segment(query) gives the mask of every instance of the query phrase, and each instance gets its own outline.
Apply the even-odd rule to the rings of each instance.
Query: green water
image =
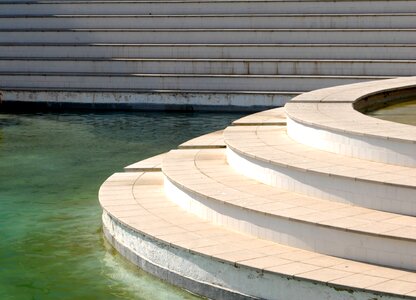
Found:
[[[401,103],[393,105],[377,110],[368,114],[371,116],[385,120],[412,125],[416,125],[416,100]]]
[[[101,299],[197,299],[190,294],[166,284],[138,270],[114,252],[103,239],[101,231],[100,209],[97,199],[97,192],[102,182],[115,171],[122,171],[123,166],[166,151],[191,138],[227,126],[229,122],[241,116],[236,114],[170,113],[89,113],[77,114],[63,113],[59,114],[0,114],[0,299]]]

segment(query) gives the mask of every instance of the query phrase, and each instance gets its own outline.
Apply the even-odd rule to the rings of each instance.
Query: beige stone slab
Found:
[[[398,237],[412,239],[416,239],[416,227],[404,226],[399,227],[399,228],[386,232],[387,233]],[[393,224],[395,226],[399,226],[394,224]]]
[[[353,273],[327,268],[323,268],[321,269],[313,270],[308,272],[302,273],[297,274],[296,278],[297,277],[305,278],[317,281],[323,282],[327,282],[336,280],[342,278],[353,275]]]
[[[330,280],[331,283],[338,284],[345,286],[353,286],[365,289],[366,288],[382,283],[387,281],[387,279],[380,277],[364,275],[365,274],[352,274],[354,275],[347,276],[332,280]]]
[[[320,267],[303,263],[299,262],[291,262],[293,263],[286,264],[270,267],[265,268],[265,270],[275,272],[282,274],[291,276],[304,273],[311,271],[323,269]]]
[[[180,241],[180,246],[183,248],[190,249],[194,249],[211,246],[218,245],[218,243],[215,239],[197,238],[199,239],[194,239],[188,240],[188,239]]]
[[[127,172],[157,172],[161,171],[161,166],[164,154],[164,153],[157,155],[141,161],[132,164],[128,166],[124,167],[124,171]]]
[[[379,267],[372,265],[366,263],[349,260],[344,259],[339,261],[342,263],[335,265],[330,267],[333,269],[341,270],[354,273],[360,273],[364,274],[369,270],[374,269],[378,269]]]
[[[416,284],[416,273],[408,273],[408,274],[401,276],[397,278],[398,280],[411,282]]]
[[[219,131],[212,132],[190,140],[186,142],[179,145],[178,148],[181,149],[200,149],[225,148],[225,144],[223,138],[223,130],[219,130]]]
[[[402,270],[395,269],[389,268],[374,268],[365,272],[368,275],[382,277],[388,279],[396,279],[398,278],[409,274],[409,272]]]
[[[231,252],[217,254],[216,257],[226,260],[234,262],[238,262],[257,258],[264,257],[264,254],[256,252],[251,249],[242,249],[244,250],[240,250]]]
[[[183,234],[187,232],[188,231],[184,228],[179,226],[170,225],[172,226],[166,227],[153,228],[149,233],[151,233],[153,236],[160,237],[170,234]]]
[[[170,243],[177,243],[183,241],[197,240],[201,238],[199,235],[193,233],[185,232],[181,232],[179,233],[161,234],[155,236],[163,240]]]
[[[233,126],[247,126],[258,125],[262,126],[271,125],[286,125],[286,117],[283,106],[281,107],[260,112],[246,116],[237,120],[232,123]]]
[[[264,256],[256,258],[250,259],[242,260],[238,262],[239,264],[255,268],[260,269],[270,268],[286,264],[293,263],[293,261],[280,258],[280,256],[278,255],[266,255],[268,256]]]
[[[281,258],[290,260],[294,261],[303,262],[310,259],[323,256],[322,255],[322,254],[317,253],[303,250],[295,250],[297,251],[285,252],[287,253],[282,253]]]
[[[377,291],[382,292],[398,294],[405,294],[416,291],[416,287],[415,283],[403,281],[395,280],[390,280],[375,285],[369,286],[368,289]]]
[[[233,243],[232,244],[228,243],[220,243],[222,244],[210,246],[200,247],[191,248],[191,249],[210,256],[214,256],[218,257],[219,254],[221,254],[238,251],[246,249],[244,247],[238,246]]]
[[[341,262],[342,261],[338,258],[325,255],[322,255],[318,256],[302,260],[302,262],[313,265],[324,267],[333,267],[340,264]],[[347,270],[343,270],[341,271],[345,271]]]

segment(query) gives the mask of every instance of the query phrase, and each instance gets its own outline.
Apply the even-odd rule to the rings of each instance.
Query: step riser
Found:
[[[25,60],[0,60],[0,72],[88,72],[121,73],[162,74],[220,74],[243,75],[328,75],[383,76],[387,75],[392,76],[407,76],[416,74],[416,67],[415,63],[404,62],[400,63],[356,62],[352,63],[342,62],[272,62],[268,61],[264,62],[240,62],[220,61],[212,62],[190,61],[143,61],[139,62],[133,61],[85,61],[39,60],[35,61]]]
[[[295,247],[324,254],[394,267],[416,269],[415,258],[416,244],[409,241],[395,239],[352,232],[341,229],[319,226],[313,223],[305,223],[277,217],[231,205],[209,198],[203,197],[172,182],[169,178],[165,176],[165,191],[168,198],[188,212],[217,225],[224,226],[233,230],[260,238]],[[397,251],[395,256],[390,255],[393,251]]]
[[[288,117],[287,128],[287,132],[290,137],[299,143],[315,148],[334,153],[351,157],[355,157],[361,159],[408,167],[416,167],[416,144],[398,140],[371,136],[367,136],[346,132],[330,130],[328,129],[324,131],[320,128],[292,120]]]
[[[48,3],[28,4],[0,4],[0,10],[2,14],[21,14],[25,15],[36,14],[151,14],[155,15],[160,14],[198,14],[202,13],[207,14],[244,13],[248,11],[252,13],[358,13],[377,13],[388,12],[403,13],[416,12],[416,7],[413,1],[380,1],[375,3],[374,1],[365,1],[361,2],[353,1],[331,2],[324,1],[306,2],[244,2],[205,2],[201,3],[195,2],[180,2],[174,3],[164,2],[156,3],[81,3],[66,3],[52,4]]]
[[[361,46],[309,46],[286,46],[230,45],[221,46],[209,45],[191,45],[181,46],[177,45],[161,46],[144,45],[140,46],[66,46],[0,46],[0,57],[98,57],[111,58],[115,57],[132,58],[222,58],[238,59],[241,58],[274,59],[278,58],[283,59],[416,59],[416,47],[410,46],[399,47],[395,46],[384,46],[376,47],[363,45]]]
[[[368,208],[412,216],[416,216],[416,203],[413,201],[414,197],[414,190],[408,187],[393,185],[388,185],[381,182],[375,182],[359,180],[351,177],[330,176],[327,174],[321,174],[314,172],[308,172],[294,168],[290,166],[284,166],[272,165],[256,159],[250,158],[227,147],[227,161],[238,173],[266,184],[309,196],[342,203],[348,203]]]
[[[131,32],[121,31],[94,31],[72,32],[65,31],[61,32],[57,31],[33,32],[20,32],[8,31],[0,33],[0,42],[7,43],[16,43],[24,41],[28,43],[138,43],[204,43],[208,44],[223,43],[233,44],[250,43],[345,43],[371,44],[400,43],[407,44],[416,43],[416,30],[408,31],[340,31],[336,30],[330,31],[292,31],[288,30],[274,31],[275,30],[265,31],[189,31],[186,30],[182,31],[135,31]]]
[[[182,77],[172,76],[168,77],[158,76],[145,77],[141,76],[132,77],[92,76],[67,76],[51,75],[47,76],[39,75],[21,75],[13,76],[2,74],[0,78],[3,87],[12,88],[24,87],[41,88],[101,88],[158,90],[189,90],[216,91],[220,90],[235,91],[302,91],[309,90],[361,81],[371,80],[371,78],[366,79],[352,78],[294,78],[286,77],[282,78],[252,77],[211,77],[207,76],[201,77]]]
[[[259,16],[249,16],[245,17],[235,16],[219,17],[199,16],[194,17],[172,16],[164,16],[120,17],[43,17],[29,18],[31,17],[13,18],[0,17],[0,29],[69,29],[80,28],[87,29],[102,28],[117,29],[134,28],[138,29],[151,28],[182,28],[186,29],[199,28],[233,28],[237,29],[248,28],[258,29],[279,28],[362,28],[416,28],[416,16],[375,16],[367,15],[365,16],[331,16],[313,17],[303,16],[299,17],[269,16],[265,17]]]

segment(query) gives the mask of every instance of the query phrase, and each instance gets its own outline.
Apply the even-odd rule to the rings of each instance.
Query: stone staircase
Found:
[[[381,103],[402,101],[416,94],[416,77],[348,85],[320,90],[300,95],[281,108],[277,108],[251,115],[236,121],[224,130],[205,135],[182,144],[177,149],[126,167],[125,172],[112,175],[101,187],[99,197],[103,210],[104,231],[107,238],[119,252],[143,269],[167,281],[201,295],[216,299],[416,299],[416,171],[414,162],[416,150],[416,127],[379,120],[361,114],[356,109],[368,109]],[[352,152],[345,145],[355,148]]]
[[[106,108],[161,109],[254,109],[284,105],[289,99],[303,92],[330,86],[402,76],[416,75],[416,1],[391,0],[387,1],[296,1],[276,0],[130,1],[97,1],[46,0],[42,1],[0,1],[0,89],[2,93],[2,106],[18,106],[23,103],[39,105]]]

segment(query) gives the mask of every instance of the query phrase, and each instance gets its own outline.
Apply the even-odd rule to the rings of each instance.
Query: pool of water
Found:
[[[380,109],[368,114],[374,117],[390,121],[412,125],[416,125],[416,100],[401,103],[393,105]]]
[[[175,299],[196,299],[196,297],[150,276],[139,270],[119,256],[103,239],[97,193],[102,182],[114,172],[122,171],[122,167],[153,155],[164,152],[191,138],[226,126],[240,114],[179,113],[80,113],[40,114],[0,114],[0,299]]]

